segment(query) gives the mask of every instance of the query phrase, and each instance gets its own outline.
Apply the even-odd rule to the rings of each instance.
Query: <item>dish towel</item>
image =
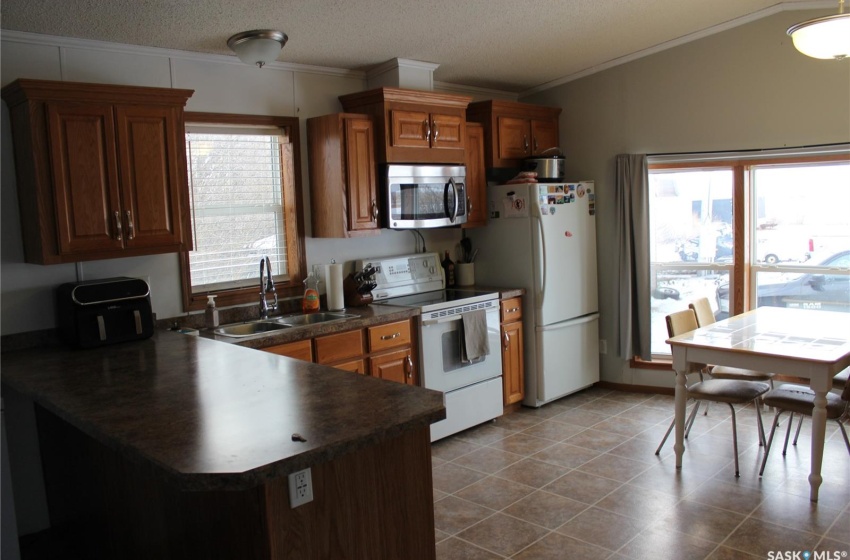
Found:
[[[476,310],[462,314],[463,338],[461,349],[461,356],[462,362],[472,362],[481,359],[490,352],[489,343],[487,335],[486,310]]]

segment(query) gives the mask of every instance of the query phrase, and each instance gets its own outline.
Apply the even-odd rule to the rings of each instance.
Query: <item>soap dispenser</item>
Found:
[[[208,298],[205,311],[205,324],[207,328],[213,328],[219,326],[219,317],[218,310],[215,304],[215,295],[208,295],[207,298]]]
[[[311,271],[305,280],[304,279],[305,289],[302,305],[302,309],[304,313],[309,313],[318,312],[320,308],[320,300],[318,288],[319,280]]]

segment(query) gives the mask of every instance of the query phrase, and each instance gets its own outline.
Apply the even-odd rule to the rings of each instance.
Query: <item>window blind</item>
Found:
[[[197,127],[188,131],[186,137],[195,250],[189,253],[192,293],[248,286],[258,281],[260,258],[269,255],[275,276],[287,276],[286,245],[282,199],[281,138],[278,132],[267,130],[207,130]]]

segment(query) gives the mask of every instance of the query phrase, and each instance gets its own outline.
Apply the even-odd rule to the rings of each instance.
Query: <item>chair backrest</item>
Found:
[[[703,327],[715,323],[715,317],[708,299],[704,297],[693,301],[689,304],[689,308],[694,311],[698,326]]]
[[[668,335],[672,337],[687,333],[698,328],[696,316],[693,309],[688,308],[684,310],[667,315],[666,320]]]

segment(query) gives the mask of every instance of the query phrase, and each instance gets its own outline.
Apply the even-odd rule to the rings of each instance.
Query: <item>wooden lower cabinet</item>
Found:
[[[415,365],[415,352],[413,344],[413,332],[410,319],[379,325],[263,348],[264,351],[330,366],[335,368],[411,385],[418,385],[418,377]]]
[[[282,344],[269,347],[263,349],[264,351],[309,362],[313,362],[312,346],[310,338],[304,340]]]
[[[503,392],[504,406],[511,405],[522,401],[524,397],[524,350],[521,296],[501,301],[501,324],[503,384]]]
[[[412,385],[416,385],[411,349],[406,349],[390,352],[369,358],[369,368],[371,376]]]

